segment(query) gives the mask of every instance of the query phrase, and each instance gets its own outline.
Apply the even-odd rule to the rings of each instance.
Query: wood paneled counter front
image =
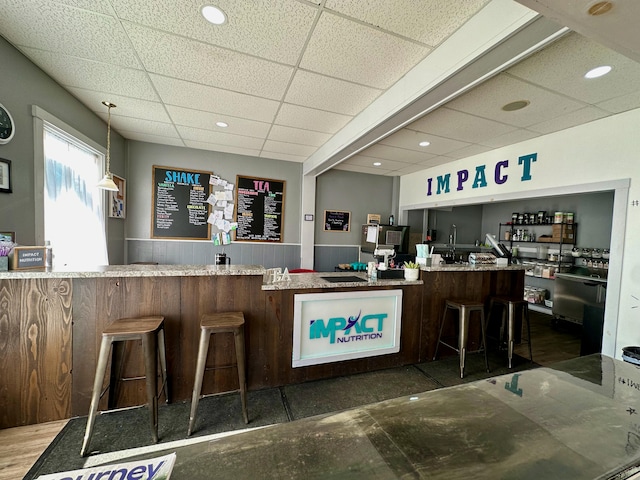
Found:
[[[432,358],[444,297],[458,293],[470,294],[479,298],[489,294],[523,293],[524,277],[523,270],[468,271],[459,267],[452,271],[422,271],[422,281],[382,280],[377,282],[331,283],[321,279],[321,275],[337,276],[342,274],[296,274],[288,284],[263,284],[265,269],[260,266],[175,266],[129,265],[80,270],[0,272],[0,399],[0,429],[87,415],[102,331],[105,325],[118,318],[162,314],[165,318],[170,395],[172,401],[189,400],[192,390],[199,336],[199,319],[204,312],[242,311],[245,317],[248,387],[252,390],[426,361]],[[295,293],[388,289],[403,289],[401,345],[399,353],[305,367],[291,368],[294,300]],[[202,393],[214,393],[238,388],[235,368],[223,368],[206,373]],[[217,334],[212,340],[208,364],[228,365],[233,362],[233,339]],[[145,404],[144,381],[131,381],[124,384],[116,401],[118,407]],[[140,347],[134,344],[127,352],[125,377],[143,374]]]

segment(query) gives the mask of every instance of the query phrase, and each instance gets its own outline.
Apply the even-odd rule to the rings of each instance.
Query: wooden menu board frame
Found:
[[[235,241],[245,241],[279,243],[284,242],[284,213],[286,181],[273,179],[236,175],[236,209],[235,220],[238,224],[235,237]],[[269,198],[274,199],[269,202],[271,205],[265,207],[265,203]]]
[[[152,170],[152,195],[151,238],[197,240],[209,240],[211,236],[211,225],[207,221],[211,211],[211,206],[207,201],[211,191],[210,178],[212,172],[153,165]],[[158,227],[160,218],[164,219],[165,227]],[[191,217],[195,217],[193,221],[197,223],[192,223]]]

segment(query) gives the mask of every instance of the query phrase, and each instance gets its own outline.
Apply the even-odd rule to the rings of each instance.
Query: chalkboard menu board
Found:
[[[331,231],[350,232],[350,211],[342,211],[324,210],[324,231]]]
[[[285,181],[261,178],[236,176],[236,219],[237,223],[236,240],[270,242],[283,242],[283,222],[285,187]]]
[[[162,238],[204,240],[210,239],[210,224],[207,222],[211,205],[207,201],[210,191],[210,172],[199,171],[168,167],[153,166],[152,224],[151,233],[152,238]]]

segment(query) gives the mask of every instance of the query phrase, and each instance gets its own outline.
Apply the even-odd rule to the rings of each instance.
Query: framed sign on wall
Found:
[[[126,215],[126,180],[116,175],[112,175],[114,182],[118,188],[118,191],[109,191],[109,197],[110,201],[109,208],[109,217],[114,218],[119,218],[124,219]]]
[[[281,180],[236,175],[236,188],[236,219],[237,225],[236,240],[260,242],[283,242],[285,192],[286,182]]]
[[[324,231],[331,231],[350,232],[350,211],[324,210]]]
[[[11,174],[11,161],[9,160],[0,158],[0,192],[5,193],[12,193]]]
[[[210,240],[211,225],[207,222],[212,207],[207,201],[211,191],[210,178],[211,172],[184,169],[175,167],[153,166],[152,177],[153,181],[152,200],[151,238],[162,238],[196,240]]]

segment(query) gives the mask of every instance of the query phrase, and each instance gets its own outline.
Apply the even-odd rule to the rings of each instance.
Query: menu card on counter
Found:
[[[210,239],[210,225],[207,221],[210,211],[210,205],[207,201],[210,194],[210,172],[199,171],[168,167],[153,166],[153,206],[151,238],[159,238],[205,240]]]
[[[236,219],[237,227],[235,240],[271,242],[283,242],[283,223],[285,188],[285,181],[252,177],[244,177],[238,175],[236,183],[236,204],[237,208]]]

